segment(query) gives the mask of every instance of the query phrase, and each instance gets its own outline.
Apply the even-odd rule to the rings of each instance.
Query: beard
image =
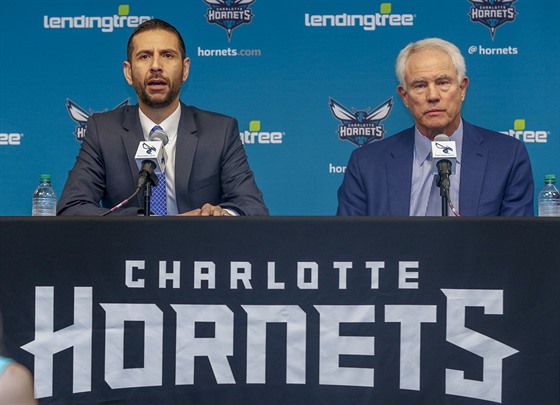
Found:
[[[149,94],[147,90],[147,86],[146,82],[135,81],[134,87],[138,97],[144,104],[151,108],[155,109],[168,107],[170,105],[177,99],[180,93],[181,87],[181,81],[179,77],[179,80],[175,81],[169,86],[169,90],[164,98],[160,100],[155,100],[152,95]]]

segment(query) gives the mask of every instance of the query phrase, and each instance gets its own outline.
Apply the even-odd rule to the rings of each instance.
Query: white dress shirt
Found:
[[[179,105],[175,111],[167,118],[159,124],[157,124],[152,121],[139,109],[139,115],[144,137],[147,140],[154,126],[159,125],[167,135],[170,141],[164,146],[167,157],[165,170],[166,180],[167,210],[167,215],[169,216],[178,214],[178,210],[176,198],[175,181],[175,154],[179,121],[180,121],[181,111],[181,106]]]

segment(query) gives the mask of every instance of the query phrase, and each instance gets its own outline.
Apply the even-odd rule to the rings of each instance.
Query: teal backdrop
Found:
[[[537,194],[545,174],[554,173],[560,178],[560,67],[560,2],[556,0],[433,0],[353,1],[315,0],[266,0],[117,1],[1,1],[0,5],[0,170],[1,176],[0,215],[21,216],[31,215],[31,197],[41,173],[50,173],[59,196],[76,157],[87,115],[137,101],[135,94],[122,75],[128,37],[137,24],[147,18],[161,18],[177,26],[185,39],[192,70],[180,96],[187,104],[237,117],[249,160],[272,215],[334,215],[337,204],[336,193],[351,151],[371,138],[340,138],[350,130],[365,131],[377,138],[390,136],[414,123],[398,96],[393,64],[400,49],[413,40],[436,36],[454,42],[464,54],[470,83],[462,115],[472,123],[518,137],[528,145],[534,173]],[[391,107],[382,119],[373,122],[339,121],[330,106],[334,104],[351,114],[363,111],[367,115],[386,103]]]

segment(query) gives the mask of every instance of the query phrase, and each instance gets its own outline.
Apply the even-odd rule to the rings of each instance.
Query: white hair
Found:
[[[457,46],[449,42],[439,38],[427,38],[409,44],[401,50],[397,58],[395,68],[397,78],[401,87],[406,90],[406,84],[404,76],[405,68],[410,56],[414,53],[424,49],[436,49],[445,52],[450,58],[457,72],[457,77],[459,84],[466,76],[466,66],[464,58]]]

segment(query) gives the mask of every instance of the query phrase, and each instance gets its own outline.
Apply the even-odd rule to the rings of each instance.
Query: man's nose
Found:
[[[436,101],[440,98],[438,89],[436,85],[435,84],[432,84],[428,85],[428,94],[427,92],[428,101]]]
[[[150,67],[151,70],[154,71],[161,71],[162,67],[161,66],[161,62],[159,57],[156,56],[152,58],[152,63]]]

